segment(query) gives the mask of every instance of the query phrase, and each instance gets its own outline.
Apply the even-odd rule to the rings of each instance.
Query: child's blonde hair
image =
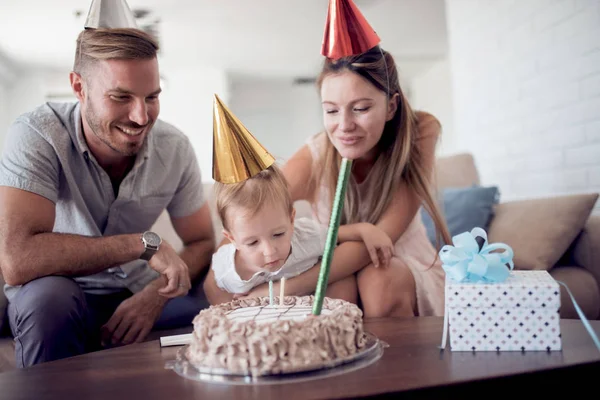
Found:
[[[243,208],[252,216],[259,212],[263,206],[273,204],[281,204],[291,215],[293,210],[293,204],[288,184],[281,170],[274,163],[273,165],[257,174],[251,178],[239,183],[229,184],[224,184],[219,182],[215,182],[215,194],[217,211],[220,218],[225,229],[229,230],[227,217],[228,211],[232,208]]]

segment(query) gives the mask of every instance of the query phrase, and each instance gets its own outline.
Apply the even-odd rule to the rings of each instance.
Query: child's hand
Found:
[[[234,293],[233,296],[233,300],[238,300],[247,297],[249,293],[247,292],[245,293]]]
[[[366,246],[372,261],[375,267],[384,266],[388,266],[390,262],[391,258],[394,254],[394,249],[393,244],[388,235],[375,225],[368,223],[362,223],[360,226],[359,231],[363,241]]]

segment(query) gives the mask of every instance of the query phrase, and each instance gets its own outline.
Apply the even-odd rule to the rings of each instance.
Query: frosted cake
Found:
[[[363,331],[362,312],[356,305],[342,300],[325,298],[320,316],[313,316],[311,312],[314,296],[297,297],[285,296],[283,305],[279,306],[279,298],[275,298],[274,305],[269,305],[268,297],[238,300],[211,307],[200,312],[193,320],[194,330],[191,343],[186,352],[187,359],[196,367],[226,370],[231,373],[256,376],[285,373],[331,365],[336,360],[350,356],[360,351],[366,345],[366,336]]]

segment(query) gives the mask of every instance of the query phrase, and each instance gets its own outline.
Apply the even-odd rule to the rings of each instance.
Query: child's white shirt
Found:
[[[216,282],[218,287],[230,293],[246,293],[255,287],[271,280],[276,281],[283,277],[287,279],[298,275],[306,271],[318,263],[323,255],[327,233],[318,222],[308,218],[296,218],[294,224],[294,230],[291,241],[291,253],[281,268],[274,272],[264,271],[257,272],[248,280],[243,280],[238,274],[235,268],[235,259],[236,247],[231,243],[221,246],[212,257],[212,267]]]

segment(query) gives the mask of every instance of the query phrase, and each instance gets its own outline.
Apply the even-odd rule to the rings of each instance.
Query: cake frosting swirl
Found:
[[[325,367],[339,359],[353,355],[365,347],[366,341],[362,320],[362,311],[354,304],[338,299],[324,298],[321,316],[313,316],[311,312],[314,296],[285,296],[283,306],[279,306],[279,299],[275,297],[275,306],[269,306],[269,298],[265,297],[238,300],[214,306],[200,312],[193,320],[194,329],[192,342],[187,350],[186,357],[194,366],[215,369],[225,369],[232,373],[255,376],[293,372],[310,368]]]

